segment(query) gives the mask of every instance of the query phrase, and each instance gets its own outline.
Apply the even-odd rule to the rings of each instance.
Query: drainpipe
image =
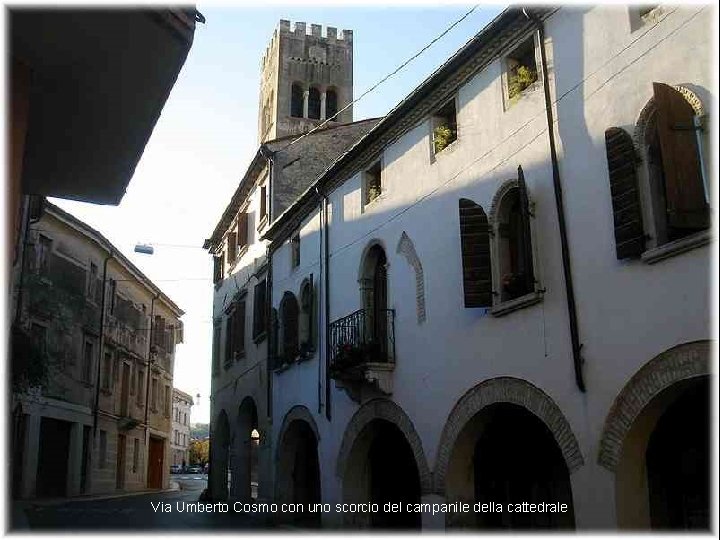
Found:
[[[145,405],[144,409],[145,439],[145,456],[146,464],[145,468],[146,474],[145,482],[147,486],[149,467],[149,431],[148,420],[149,398],[151,375],[151,366],[154,360],[152,356],[152,341],[154,325],[154,303],[159,298],[160,292],[157,292],[151,301],[148,347],[148,351],[146,365],[147,374],[146,379]]]
[[[544,23],[535,15],[529,15],[524,8],[522,13],[536,24],[539,35],[543,84],[549,141],[552,167],[554,192],[560,232],[562,264],[565,285],[572,350],[576,384],[580,392],[586,392],[585,384],[582,371],[584,362],[581,353],[582,344],[580,343],[573,283],[572,276],[562,191],[554,134],[552,108],[547,71],[547,63],[545,45]]]
[[[322,193],[322,224],[324,244],[324,266],[323,270],[324,276],[324,286],[325,292],[324,296],[325,314],[324,328],[325,340],[324,355],[325,353],[325,409],[327,421],[331,420],[331,386],[329,374],[329,356],[328,352],[329,340],[329,316],[330,312],[329,285],[329,240],[328,217],[328,198],[326,193]]]
[[[97,372],[96,376],[95,393],[93,416],[93,438],[97,431],[99,407],[100,382],[102,367],[102,361],[104,352],[106,313],[105,305],[106,299],[107,273],[107,267],[109,260],[115,256],[114,249],[110,247],[108,256],[104,258],[103,269],[100,323],[100,332],[98,352]]]
[[[318,355],[318,385],[317,389],[318,407],[318,414],[321,414],[323,409],[322,388],[322,357],[323,350],[327,347],[326,343],[324,347],[321,345],[320,332],[320,328],[322,319],[319,312],[318,315],[318,345],[317,349]],[[320,223],[320,243],[319,248],[320,274],[319,279],[320,289],[324,297],[325,286],[321,283],[325,274],[323,270],[323,219],[322,212],[319,213]],[[317,186],[315,186],[315,191],[318,196],[321,196],[320,192]]]

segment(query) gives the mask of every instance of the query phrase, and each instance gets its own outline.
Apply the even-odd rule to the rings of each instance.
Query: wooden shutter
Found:
[[[215,284],[222,280],[222,258],[218,256],[214,256],[213,259],[214,263],[213,276],[213,283]]]
[[[605,141],[613,214],[616,255],[617,259],[622,259],[640,256],[645,248],[645,238],[642,221],[642,212],[638,187],[637,172],[637,159],[633,141],[630,135],[622,129],[617,127],[611,127],[605,131]]]
[[[524,266],[523,270],[524,274],[526,290],[530,292],[534,291],[534,275],[533,260],[531,240],[529,200],[523,169],[519,164],[518,169],[518,186],[520,209],[523,239],[522,240],[523,244],[522,248],[524,261]]]
[[[298,349],[298,335],[299,311],[297,299],[292,293],[286,292],[283,297],[282,308],[283,340],[283,354],[286,361],[293,361],[297,355]]]
[[[227,366],[232,362],[234,353],[233,348],[233,320],[234,314],[229,314],[226,320],[225,352],[225,365]]]
[[[239,215],[238,219],[237,232],[237,244],[242,248],[248,244],[248,214],[244,212]]]
[[[700,168],[694,121],[695,112],[679,91],[665,84],[653,83],[654,96],[657,109],[657,127],[662,155],[662,162],[665,181],[668,221],[670,227],[689,229],[702,229],[709,227],[709,209],[705,198],[702,174]]]
[[[460,231],[462,258],[464,298],[464,304],[466,308],[479,307],[490,307],[492,303],[492,289],[489,229],[487,217],[481,206],[468,199],[460,199],[459,206]]]
[[[234,315],[233,323],[234,325],[233,336],[234,350],[241,356],[245,353],[245,327],[246,305],[245,299],[238,302]]]

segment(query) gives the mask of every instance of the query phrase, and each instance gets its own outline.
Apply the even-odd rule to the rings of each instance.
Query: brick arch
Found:
[[[538,388],[525,380],[508,377],[500,377],[481,382],[467,392],[456,404],[451,412],[443,429],[438,447],[434,476],[435,482],[434,491],[442,495],[445,491],[445,483],[451,454],[458,436],[469,421],[487,406],[497,403],[508,403],[521,406],[543,421],[552,434],[565,460],[570,475],[585,463],[577,441],[567,420],[558,406],[548,395]]]
[[[405,231],[403,231],[397,246],[396,252],[404,256],[415,272],[416,286],[416,307],[418,324],[425,322],[426,318],[425,296],[424,275],[424,271],[420,260],[413,243]]]
[[[678,345],[660,354],[644,365],[625,385],[616,398],[607,416],[600,441],[598,463],[613,473],[620,461],[624,440],[634,421],[647,405],[659,394],[678,382],[710,374],[710,344],[707,340]]]
[[[513,189],[518,187],[518,183],[517,178],[512,178],[504,181],[500,186],[493,197],[488,216],[488,220],[489,224],[495,224],[498,220],[498,214],[504,197]]]
[[[336,475],[342,478],[345,474],[348,460],[356,440],[366,426],[373,420],[385,420],[392,423],[402,432],[411,448],[414,455],[420,479],[421,494],[431,493],[432,483],[431,475],[423,449],[421,440],[416,431],[412,422],[405,412],[395,403],[387,399],[377,398],[367,402],[358,409],[346,426],[336,463]]]
[[[315,453],[318,451],[320,438],[318,429],[311,412],[304,405],[295,405],[287,412],[282,423],[275,446],[275,468],[276,472],[275,483],[275,497],[277,501],[287,502],[293,502],[292,495],[296,479],[293,473],[294,462],[298,444],[302,443],[301,435],[303,431],[300,424],[305,424],[314,437]],[[320,485],[320,479],[316,478],[318,485]]]
[[[278,435],[275,453],[275,461],[278,462],[280,458],[280,449],[282,445],[282,442],[288,428],[293,421],[300,420],[306,422],[314,434],[319,444],[320,438],[319,431],[316,423],[309,409],[303,405],[295,405],[287,412],[284,418]]]

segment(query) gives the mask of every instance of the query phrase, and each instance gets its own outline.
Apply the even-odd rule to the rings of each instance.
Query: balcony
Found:
[[[390,309],[372,311],[361,309],[329,324],[329,376],[336,380],[339,388],[343,388],[351,398],[358,402],[362,401],[364,395],[378,393],[388,395],[392,393],[392,375],[395,363],[394,338],[394,310]]]

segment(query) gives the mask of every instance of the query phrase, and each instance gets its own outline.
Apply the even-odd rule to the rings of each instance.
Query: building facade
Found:
[[[13,333],[12,463],[14,496],[26,499],[168,488],[169,475],[172,387],[175,345],[182,342],[182,311],[97,231],[56,206],[46,202],[41,218],[29,225],[19,292],[18,326]]]
[[[189,454],[189,447],[191,439],[191,432],[190,428],[192,407],[194,403],[192,397],[188,394],[176,388],[173,388],[172,434],[171,445],[171,465],[185,466],[190,463]]]
[[[267,262],[267,243],[263,236],[270,223],[287,210],[320,173],[375,125],[374,119],[353,123],[330,122],[321,129],[308,133],[309,129],[320,124],[317,118],[305,125],[293,118],[288,90],[293,83],[334,83],[341,97],[338,106],[352,99],[351,86],[346,87],[333,75],[322,75],[322,63],[301,64],[316,66],[301,72],[296,69],[268,67],[269,58],[278,55],[289,62],[299,61],[304,46],[327,49],[328,59],[341,75],[352,68],[351,56],[337,51],[351,49],[351,32],[345,31],[339,44],[332,27],[327,30],[328,38],[320,37],[320,26],[312,25],[313,35],[305,35],[305,23],[297,23],[294,32],[289,32],[289,23],[282,21],[273,38],[264,62],[260,97],[277,96],[278,103],[271,116],[272,129],[268,132],[261,122],[258,138],[263,141],[211,235],[204,246],[214,258],[213,340],[211,402],[211,462],[209,483],[212,496],[217,499],[249,500],[256,497],[267,501],[273,499],[272,466],[273,456],[270,444],[272,410],[270,380],[267,361],[270,354],[267,338],[276,322],[268,308],[268,292],[272,278]],[[352,119],[349,108],[338,119]],[[270,84],[266,79],[271,70],[273,74]],[[289,117],[287,126],[280,128]]]
[[[269,228],[270,304],[279,324],[270,339],[274,495],[277,502],[314,503],[500,503],[500,510],[467,513],[450,506],[442,513],[323,513],[323,524],[357,527],[450,528],[704,529],[710,526],[710,354],[714,345],[710,316],[711,220],[715,195],[709,185],[708,104],[717,98],[710,70],[711,7],[706,7],[615,7],[506,10],[416,89],[314,182]],[[557,501],[556,511],[517,514],[512,503]]]

